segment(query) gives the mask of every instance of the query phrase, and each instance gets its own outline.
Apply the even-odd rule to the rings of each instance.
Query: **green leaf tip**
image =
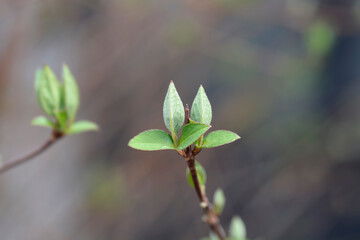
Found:
[[[51,128],[55,128],[55,124],[49,119],[43,116],[39,116],[33,119],[31,124],[35,126],[39,126]]]
[[[171,149],[175,149],[175,146],[171,136],[166,132],[162,130],[154,129],[150,130],[148,130],[141,133],[136,136],[129,141],[128,145],[133,148],[135,149],[148,151],[163,150]]]
[[[197,174],[198,179],[200,186],[204,187],[206,183],[207,177],[207,176],[206,172],[204,168],[199,162],[195,161],[195,167]],[[187,178],[190,186],[194,188],[195,186],[193,181],[192,178],[190,170],[187,167],[186,174]]]
[[[211,148],[227,144],[232,142],[238,139],[240,139],[240,136],[233,132],[224,130],[218,130],[216,131],[211,132],[206,136],[204,137],[203,142],[201,146],[201,148]]]
[[[245,225],[242,219],[238,216],[234,216],[231,221],[231,223],[229,229],[229,237],[230,235],[231,239],[238,240],[245,240],[246,238],[246,230]]]
[[[167,93],[164,101],[163,110],[163,114],[164,122],[166,126],[171,133],[171,135],[176,145],[177,143],[177,135],[183,125],[185,118],[185,113],[183,104],[172,80],[169,85]]]
[[[98,126],[94,123],[89,121],[80,121],[73,123],[70,127],[66,133],[68,135],[77,134],[89,131],[97,131],[99,130]]]
[[[219,215],[221,214],[225,206],[226,201],[225,196],[222,190],[222,189],[219,188],[215,191],[213,199],[214,209],[215,213]]]
[[[210,102],[208,98],[202,85],[200,85],[199,89],[191,107],[191,117],[194,121],[206,124],[210,124],[212,119],[212,110]]]
[[[195,142],[198,139],[208,130],[211,126],[205,124],[199,123],[190,123],[186,125],[185,125],[182,132],[177,149],[180,150],[184,149]]]

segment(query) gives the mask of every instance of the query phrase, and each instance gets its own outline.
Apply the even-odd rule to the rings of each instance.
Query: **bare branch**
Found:
[[[26,155],[22,157],[6,162],[0,167],[0,174],[1,174],[13,168],[30,160],[44,152],[46,150],[62,137],[64,135],[60,132],[54,131],[53,132],[50,138],[42,145],[37,149]]]

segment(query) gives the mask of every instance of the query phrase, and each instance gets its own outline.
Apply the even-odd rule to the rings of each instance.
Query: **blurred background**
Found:
[[[128,140],[141,131],[152,128],[166,129],[162,117],[162,105],[169,82],[173,79],[184,103],[191,104],[199,86],[203,84],[213,107],[213,129],[227,129],[237,132],[243,139],[232,144],[202,152],[197,158],[208,171],[207,193],[210,197],[218,186],[223,188],[228,201],[221,220],[226,230],[233,215],[240,215],[245,222],[250,240],[360,240],[360,81],[360,1],[352,0],[184,0],[0,0],[0,152],[5,161],[26,153],[42,144],[49,136],[49,130],[30,126],[32,118],[42,114],[37,104],[33,86],[35,70],[48,63],[60,77],[62,62],[68,63],[81,88],[81,106],[78,118],[98,122],[102,131],[67,137],[34,160],[0,176],[0,240],[132,240],[169,239],[194,240],[208,235],[208,226],[201,221],[201,213],[195,193],[189,186],[185,178],[186,165],[181,157],[172,151],[142,152],[127,147]]]

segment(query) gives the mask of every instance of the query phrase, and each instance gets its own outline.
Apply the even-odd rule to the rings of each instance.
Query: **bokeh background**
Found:
[[[62,62],[69,64],[81,87],[81,105],[79,119],[95,120],[101,127],[101,131],[68,137],[34,160],[0,176],[0,240],[102,240],[199,239],[208,235],[208,228],[201,220],[201,214],[195,194],[185,179],[185,163],[181,157],[170,151],[148,152],[135,151],[127,146],[128,140],[141,131],[152,128],[165,129],[162,117],[162,104],[170,80],[174,80],[183,102],[191,104],[200,84],[204,85],[213,108],[213,129],[228,129],[237,132],[243,139],[232,144],[202,152],[198,158],[208,171],[207,193],[211,196],[217,187],[222,187],[227,197],[227,205],[221,220],[226,230],[233,215],[240,215],[246,223],[249,238],[253,240],[360,240],[360,30],[360,0],[184,0],[0,0],[0,151],[4,161],[31,151],[48,138],[49,130],[30,126],[31,119],[40,114],[33,88],[35,70],[47,63],[60,75]]]

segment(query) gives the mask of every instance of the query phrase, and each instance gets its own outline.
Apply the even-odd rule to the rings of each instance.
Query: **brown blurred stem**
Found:
[[[226,236],[220,223],[218,215],[214,211],[206,195],[205,191],[203,191],[199,182],[195,165],[195,156],[201,151],[195,147],[194,149],[190,146],[184,150],[180,153],[186,160],[188,167],[189,168],[194,185],[196,193],[200,202],[200,206],[201,206],[204,212],[205,216],[204,220],[209,226],[212,231],[218,236],[220,240],[225,240]],[[189,124],[189,108],[186,104],[185,111],[185,124]]]
[[[62,133],[57,131],[53,131],[50,138],[42,145],[41,146],[30,153],[24,156],[7,162],[0,166],[0,174],[1,174],[13,168],[30,160],[39,155],[49,148],[51,146],[64,135]]]

